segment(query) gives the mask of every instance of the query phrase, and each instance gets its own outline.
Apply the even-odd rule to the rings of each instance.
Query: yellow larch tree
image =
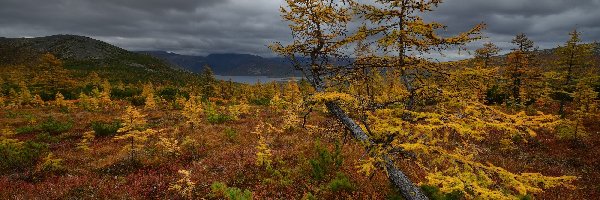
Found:
[[[485,84],[477,85],[478,92],[465,96],[448,77],[469,75],[464,73],[452,75],[450,66],[443,65],[423,55],[438,53],[449,48],[462,46],[479,38],[483,25],[476,25],[470,30],[451,36],[441,36],[446,34],[437,34],[446,27],[438,22],[427,22],[421,17],[436,8],[442,1],[436,0],[380,0],[365,2],[358,2],[343,0],[286,0],[286,5],[281,10],[283,19],[289,22],[294,41],[286,45],[278,43],[271,46],[274,51],[290,59],[296,69],[300,71],[317,92],[310,98],[312,102],[323,103],[331,114],[342,122],[355,138],[364,145],[370,157],[359,164],[360,172],[370,172],[374,166],[381,166],[405,199],[428,199],[396,163],[398,157],[409,157],[428,174],[423,184],[435,185],[445,192],[460,191],[469,199],[513,199],[520,195],[540,192],[550,187],[567,186],[576,178],[571,176],[549,177],[534,173],[511,173],[491,163],[482,162],[478,156],[479,148],[477,144],[491,133],[500,133],[509,136],[535,137],[538,130],[552,130],[559,121],[557,116],[540,113],[529,116],[523,112],[508,114],[480,102],[481,94],[486,88]],[[359,41],[368,42],[373,51],[361,55],[350,55],[346,49]],[[345,28],[353,17],[360,17],[365,22],[353,34]],[[396,95],[376,96],[387,91],[394,91]],[[348,64],[339,61],[349,57],[355,59]],[[473,76],[485,78],[478,72],[473,72]],[[525,46],[529,46],[526,40],[520,41]],[[297,57],[306,57],[308,61],[302,60]]]
[[[258,143],[256,147],[257,151],[256,156],[256,165],[267,168],[271,168],[272,159],[272,155],[271,150],[267,142],[268,135],[277,132],[281,132],[270,124],[265,122],[259,121],[251,133],[255,134],[259,137]]]
[[[88,146],[92,143],[95,138],[95,132],[93,131],[88,131],[84,133],[83,134],[82,138],[78,144],[77,142],[77,149],[87,153],[90,151],[90,147]]]
[[[106,107],[110,107],[112,106],[111,95],[111,89],[112,87],[110,83],[108,80],[104,80],[101,85],[102,90],[98,98],[99,102],[100,105],[106,108]]]
[[[122,122],[122,127],[116,131],[122,135],[115,136],[113,140],[123,140],[129,143],[124,146],[123,151],[128,152],[131,160],[135,160],[138,158],[137,155],[144,147],[146,142],[150,136],[154,135],[157,131],[147,128],[146,129],[147,123],[145,117],[145,115],[143,115],[135,108],[131,106],[128,106],[123,114],[121,118]]]
[[[33,96],[28,88],[26,83],[23,81],[22,80],[19,84],[19,90],[17,102],[18,105],[22,105],[31,103],[33,99]]]
[[[153,83],[148,83],[143,86],[142,94],[141,94],[145,99],[145,109],[154,109],[156,108],[156,104],[154,92],[154,86],[151,84]]]
[[[202,123],[201,124],[201,119],[203,115],[203,110],[201,97],[199,96],[191,95],[189,99],[186,101],[184,106],[182,110],[182,114],[186,119],[186,124],[188,124],[193,128],[199,127]]]

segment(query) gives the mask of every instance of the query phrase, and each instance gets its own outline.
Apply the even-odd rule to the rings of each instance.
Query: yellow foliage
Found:
[[[201,118],[203,114],[202,102],[201,101],[200,97],[196,96],[190,96],[190,97],[185,104],[183,109],[182,111],[182,115],[188,120],[185,122],[193,127],[197,127],[201,125]]]
[[[267,167],[271,166],[272,159],[271,158],[272,156],[271,151],[266,142],[266,141],[265,137],[261,135],[259,138],[258,144],[256,148],[257,148],[256,159],[256,165],[258,166],[262,166]]]
[[[70,103],[66,101],[63,95],[59,92],[58,92],[55,97],[54,105],[59,108],[68,108],[70,107]]]
[[[94,131],[89,131],[84,133],[82,138],[80,142],[78,143],[76,148],[85,152],[87,152],[90,150],[89,146],[94,139],[95,139],[95,135]]]
[[[229,106],[228,109],[229,114],[236,120],[240,118],[238,117],[243,114],[249,114],[250,112],[250,106],[247,104],[243,102],[240,103],[235,105],[233,105]]]
[[[153,94],[151,93],[147,95],[145,99],[145,109],[147,109],[151,110],[156,108],[156,102]]]
[[[271,156],[272,158],[271,150],[268,145],[267,142],[267,138],[268,134],[276,133],[280,133],[282,131],[271,125],[271,124],[260,121],[256,126],[252,133],[256,134],[259,138],[258,145],[256,146],[257,150],[256,157],[257,155],[256,164],[258,166],[270,167],[272,161]]]
[[[124,114],[122,115],[121,120],[123,121],[122,126],[117,132],[122,134],[115,137],[114,136],[114,140],[124,140],[128,141],[128,145],[126,145],[122,150],[130,152],[131,159],[135,159],[135,153],[141,150],[144,146],[149,137],[154,135],[157,131],[150,129],[146,129],[146,120],[144,119],[145,115],[143,115],[136,109],[134,107],[128,106]]]
[[[382,160],[378,158],[369,157],[368,159],[364,160],[359,160],[359,164],[355,167],[358,169],[358,173],[361,173],[367,175],[365,176],[370,176],[376,169],[375,164],[378,163],[382,162]]]
[[[33,97],[24,81],[21,81],[19,84],[19,88],[18,101],[17,101],[19,105],[28,104],[33,100]]]
[[[299,126],[301,121],[300,117],[298,115],[295,111],[294,109],[290,108],[284,110],[284,115],[281,117],[283,118],[282,129],[286,130],[291,129],[293,129]]]
[[[157,144],[159,148],[163,153],[164,154],[170,156],[179,156],[181,153],[181,143],[177,138],[172,135],[174,134],[160,134],[158,138],[158,142]],[[176,133],[180,131],[177,128],[173,131]]]
[[[36,94],[34,97],[32,102],[31,103],[35,106],[41,107],[45,106],[46,103],[44,102],[40,96]]]
[[[187,170],[179,170],[178,172],[181,178],[174,183],[170,184],[169,189],[170,190],[176,192],[180,195],[185,198],[192,199],[193,197],[193,193],[196,183],[191,180],[191,172]]]
[[[83,93],[80,93],[79,98],[79,105],[83,108],[87,110],[94,111],[98,110],[100,108],[98,99],[92,96],[92,97],[89,96]]]

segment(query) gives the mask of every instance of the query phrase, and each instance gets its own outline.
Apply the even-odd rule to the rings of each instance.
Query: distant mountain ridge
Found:
[[[180,82],[181,79],[192,76],[189,72],[179,69],[168,63],[160,59],[147,55],[129,51],[102,41],[83,36],[71,35],[54,35],[50,36],[33,38],[8,38],[0,37],[0,66],[22,65],[32,67],[38,61],[42,54],[47,53],[51,53],[64,62],[64,67],[72,71],[77,76],[84,76],[93,71],[104,77],[108,77],[112,81],[134,82],[141,81],[161,81]]]
[[[123,49],[99,40],[94,39],[89,37],[72,35],[55,35],[51,36],[32,38],[8,38],[0,37],[0,43],[2,46],[0,48],[25,49],[37,52],[49,52],[62,59],[73,60],[93,60],[114,58],[125,55],[131,54],[133,53]]]
[[[204,66],[208,66],[218,75],[227,75],[234,76],[238,75],[251,76],[262,76],[281,77],[298,76],[299,72],[295,71],[290,63],[285,58],[266,58],[259,56],[248,54],[238,54],[234,53],[218,54],[211,54],[207,56],[198,56],[182,55],[174,53],[162,51],[140,51],[140,53],[151,55],[164,60],[174,65],[176,65],[186,70],[194,72],[200,72]]]

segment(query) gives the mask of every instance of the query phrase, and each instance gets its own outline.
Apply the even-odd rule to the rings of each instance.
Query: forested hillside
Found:
[[[285,59],[303,76],[301,80],[248,84],[216,80],[210,67],[193,73],[177,69],[158,58],[131,52],[87,37],[63,35],[29,39],[0,39],[0,199],[383,199],[596,199],[600,194],[600,102],[600,68],[598,44],[583,43],[581,37],[586,34],[575,29],[564,33],[569,39],[553,50],[540,50],[526,34],[515,34],[508,54],[500,56],[501,48],[490,42],[473,51],[474,58],[440,63],[423,55],[455,50],[484,37],[485,24],[474,24],[472,28],[456,34],[441,34],[446,27],[441,23],[425,21],[422,16],[434,10],[442,2],[416,0],[357,2],[345,0],[286,0],[280,11],[282,19],[290,26],[292,42],[271,43],[270,48]],[[355,20],[363,22],[356,28]]]

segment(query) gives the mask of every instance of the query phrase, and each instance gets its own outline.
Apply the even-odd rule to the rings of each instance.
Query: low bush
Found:
[[[66,132],[72,128],[74,124],[70,121],[66,122],[61,122],[51,117],[45,121],[37,125],[33,126],[34,125],[29,125],[17,128],[16,131],[17,134],[24,134],[31,133],[39,131],[40,132],[44,132],[53,135],[58,135],[62,133]]]
[[[317,154],[316,158],[309,160],[312,170],[312,175],[316,180],[320,180],[324,179],[327,174],[331,171],[340,167],[343,162],[343,158],[341,154],[341,148],[338,142],[335,144],[335,148],[333,152],[331,152],[326,148],[322,147],[318,141],[316,147]]]
[[[427,197],[428,196],[430,199],[435,200],[457,200],[464,199],[463,195],[460,191],[456,191],[449,193],[445,193],[439,190],[439,188],[435,186],[426,185],[422,185],[421,188]]]
[[[231,128],[226,128],[224,132],[226,137],[229,142],[235,142],[237,139],[237,135],[238,135],[236,130]]]
[[[97,137],[111,137],[117,134],[117,132],[122,126],[120,121],[107,122],[95,121],[91,123],[91,126],[94,132]]]
[[[252,198],[252,192],[246,189],[247,190],[242,190],[238,188],[234,187],[227,187],[227,185],[221,182],[214,182],[211,186],[211,196],[217,198],[224,198],[230,200],[251,200]]]
[[[250,100],[250,103],[254,105],[265,106],[270,105],[271,101],[271,99],[267,98],[261,98],[257,99],[254,99]]]
[[[146,99],[144,98],[146,97],[140,96],[133,96],[135,97],[130,97],[129,100],[130,101],[132,105],[137,106],[145,106]]]
[[[73,123],[69,121],[70,122],[61,122],[51,117],[52,118],[49,118],[45,121],[37,126],[37,129],[41,131],[46,132],[50,134],[55,135],[63,133],[69,130],[73,127]]]
[[[26,142],[21,142],[17,140],[12,139],[2,138],[0,141],[0,171],[4,173],[5,172],[16,172],[31,168],[36,164],[41,154],[47,149],[47,145],[30,141]]]
[[[345,174],[341,173],[337,173],[336,178],[332,180],[331,181],[328,185],[328,187],[331,191],[336,192],[350,192],[354,190],[354,187],[350,180]]]

